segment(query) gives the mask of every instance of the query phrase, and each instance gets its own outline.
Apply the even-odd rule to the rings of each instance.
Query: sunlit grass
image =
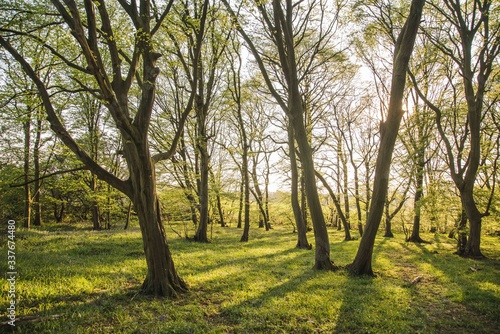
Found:
[[[392,239],[377,237],[373,262],[376,278],[350,277],[344,271],[328,272],[311,270],[315,252],[295,249],[296,239],[289,226],[277,226],[269,232],[252,227],[249,243],[239,243],[241,229],[213,226],[211,244],[201,244],[179,238],[171,229],[166,229],[177,269],[190,287],[190,292],[176,300],[158,299],[142,296],[139,289],[146,271],[139,228],[96,232],[85,229],[66,230],[62,228],[46,230],[18,231],[17,248],[19,275],[16,284],[19,307],[17,311],[19,333],[405,333],[494,333],[500,326],[497,307],[500,303],[500,248],[498,238],[483,237],[483,250],[490,260],[480,261],[460,258],[453,254],[454,242],[444,235],[424,234],[424,238],[433,243],[418,245],[404,242],[404,235],[397,235]],[[354,258],[360,240],[344,242],[342,232],[330,230],[331,253],[336,265],[345,266]],[[43,322],[21,321],[25,316],[35,316]],[[0,309],[6,309],[8,301],[4,293],[0,302]],[[412,285],[411,281],[419,275],[422,281]]]

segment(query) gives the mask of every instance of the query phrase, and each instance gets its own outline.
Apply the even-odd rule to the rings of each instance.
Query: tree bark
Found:
[[[31,132],[31,110],[32,109],[28,108],[28,119],[24,122],[23,126],[24,134],[24,193],[24,221],[23,225],[26,229],[31,227],[31,190],[29,177],[30,167],[30,154]]]
[[[424,159],[424,152],[419,152],[417,157],[416,172],[416,188],[413,207],[414,207],[414,216],[413,223],[412,232],[410,236],[407,240],[409,242],[423,243],[424,241],[420,236],[421,207],[421,200],[423,196],[425,162]],[[422,147],[423,151],[426,148]]]
[[[389,209],[389,204],[390,204],[388,199],[386,199],[384,207],[385,207],[385,230],[384,237],[393,238],[394,236],[392,232],[392,218]]]
[[[344,241],[348,241],[353,240],[351,236],[347,219],[344,214],[342,210],[340,202],[333,191],[333,190],[328,184],[325,178],[318,172],[316,172],[316,176],[323,184],[323,185],[327,190],[334,203],[337,213],[338,217],[342,223],[344,227],[345,235]],[[337,220],[337,218],[334,219]]]
[[[198,227],[194,239],[195,241],[204,242],[209,242],[207,233],[209,220],[209,155],[207,147],[207,137],[206,122],[207,112],[206,107],[203,103],[201,96],[197,96],[195,106],[197,118],[197,126],[198,132],[197,137],[197,148],[199,155],[199,174],[198,193],[200,213],[200,217]]]
[[[375,239],[382,215],[387,194],[391,160],[402,116],[403,116],[402,104],[406,81],[406,73],[421,19],[424,0],[413,0],[410,9],[410,13],[402,30],[396,42],[395,47],[390,99],[387,120],[381,124],[381,134],[380,145],[376,163],[376,168],[373,189],[373,194],[368,215],[366,227],[353,263],[348,266],[348,270],[353,274],[358,275],[373,275],[372,264],[372,258]]]
[[[91,212],[92,216],[93,228],[95,230],[101,230],[102,228],[100,220],[98,203],[97,203],[96,199],[92,199],[92,207]],[[97,177],[94,175],[91,176],[90,188],[92,195],[96,195],[97,191]]]
[[[147,264],[147,274],[142,289],[144,293],[159,296],[175,297],[180,293],[187,292],[187,287],[184,281],[177,275],[168,245],[164,228],[161,218],[159,201],[157,195],[154,165],[150,155],[147,140],[147,135],[143,135],[142,140],[136,141],[131,138],[124,138],[124,153],[128,163],[130,178],[130,198],[137,213],[142,234],[144,250]]]
[[[481,225],[482,215],[478,209],[474,198],[473,193],[472,187],[466,187],[461,195],[462,200],[462,204],[468,218],[470,227],[469,228],[469,233],[463,256],[475,258],[485,258],[480,249],[481,235]]]
[[[41,192],[41,180],[40,157],[41,136],[42,130],[42,120],[41,115],[37,115],[37,123],[35,140],[34,147],[33,157],[34,167],[34,189],[35,193],[34,196],[34,201],[33,205],[34,213],[33,226],[42,226],[42,215]]]
[[[298,240],[297,241],[296,248],[305,249],[312,249],[312,245],[308,242],[307,235],[307,230],[306,223],[304,222],[299,202],[298,189],[298,182],[299,176],[297,164],[297,159],[295,149],[295,141],[293,132],[293,128],[289,125],[287,130],[288,134],[289,157],[290,159],[291,181],[291,204],[293,213],[296,224],[298,234],[297,235]]]

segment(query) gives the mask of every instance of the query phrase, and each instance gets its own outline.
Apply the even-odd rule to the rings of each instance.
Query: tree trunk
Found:
[[[389,205],[390,203],[388,199],[386,197],[385,206],[384,204],[385,210],[385,230],[384,237],[386,237],[393,238],[394,236],[392,232],[392,218],[389,209]]]
[[[336,268],[330,258],[330,246],[328,234],[320,201],[317,188],[312,150],[308,142],[307,135],[304,124],[302,111],[298,110],[293,110],[291,119],[297,144],[299,149],[305,183],[306,194],[313,226],[315,239],[315,260],[314,269],[321,269],[332,270]],[[293,109],[301,107],[300,95],[298,89],[290,95],[295,98],[292,98],[289,104]]]
[[[467,215],[464,210],[462,205],[462,209],[461,214],[457,223],[456,229],[457,241],[457,249],[456,254],[460,256],[464,256],[467,243],[467,238],[466,229],[468,218],[467,220]],[[455,233],[450,233],[450,237],[454,237]]]
[[[344,209],[344,213],[347,224],[348,229],[350,229],[350,207],[348,191],[349,186],[348,181],[348,168],[345,153],[343,149],[342,141],[340,140],[339,139],[338,155],[339,153],[341,164],[342,164],[343,184],[343,191]]]
[[[469,234],[466,245],[465,250],[463,255],[467,257],[478,258],[485,258],[480,249],[481,231],[482,216],[478,209],[473,196],[473,192],[471,188],[466,187],[466,189],[461,195],[462,200],[462,204],[467,216],[469,223]]]
[[[250,179],[248,171],[248,148],[245,129],[241,132],[245,134],[242,139],[243,141],[242,170],[243,182],[242,187],[243,185],[243,198],[244,204],[243,209],[244,223],[244,230],[240,242],[248,242],[249,237],[250,219]]]
[[[217,208],[219,216],[220,226],[222,227],[226,227],[226,224],[224,218],[224,213],[222,208],[221,197],[219,192],[217,192],[216,196]]]
[[[300,207],[302,220],[305,225],[307,231],[308,229],[308,214],[307,209],[308,211],[307,204],[307,197],[305,191],[305,179],[302,171],[300,178]]]
[[[355,200],[357,215],[357,222],[358,230],[361,237],[363,234],[362,216],[361,211],[360,197],[359,186],[359,182],[358,167],[357,165],[356,167],[354,163],[352,163],[354,171],[354,175],[355,195]]]
[[[332,188],[329,186],[325,178],[318,172],[316,172],[316,177],[321,181],[323,185],[327,190],[334,203],[337,213],[338,217],[339,218],[335,220],[341,219],[340,220],[344,226],[345,236],[345,241],[349,241],[352,240],[349,229],[348,222],[342,210],[341,205],[338,199],[335,195]],[[340,226],[341,224],[336,223]]]
[[[406,80],[406,73],[421,19],[422,11],[425,1],[423,0],[413,0],[410,9],[410,13],[400,34],[397,39],[395,47],[390,99],[387,120],[381,124],[381,133],[380,146],[377,158],[373,191],[366,227],[353,263],[348,266],[348,270],[353,274],[360,275],[373,275],[372,265],[372,257],[375,239],[380,223],[384,208],[384,204],[387,196],[388,185],[392,156],[401,120],[403,115],[402,103]]]
[[[258,227],[263,228],[267,226],[268,224],[263,203],[263,195],[258,181],[257,172],[258,155],[253,155],[253,159],[252,170],[251,175],[254,187],[254,189],[252,192],[257,202],[257,204],[259,208],[259,223]]]
[[[96,199],[92,199],[92,215],[93,229],[96,230],[101,230],[102,228],[100,220],[98,203],[97,203]],[[97,192],[97,178],[93,173],[90,185],[90,189],[93,195],[95,196]]]
[[[24,133],[24,222],[23,226],[26,228],[30,228],[31,224],[31,190],[29,182],[30,160],[30,153],[31,131],[31,117],[28,117],[28,120],[25,121],[23,125]],[[28,116],[32,115],[31,114],[29,108],[28,109]]]
[[[266,168],[265,187],[264,191],[265,195],[264,208],[264,212],[266,219],[266,231],[269,231],[271,228],[270,220],[269,207],[269,178],[270,170],[268,157],[266,155]]]
[[[42,122],[41,115],[37,115],[37,131],[35,139],[33,156],[34,168],[34,192],[35,190],[34,199],[34,210],[35,214],[34,216],[33,225],[38,226],[42,226],[42,217],[41,194],[41,183],[40,179],[41,175],[40,164],[40,148],[41,142]]]
[[[132,209],[132,202],[130,201],[128,206],[126,220],[124,228],[124,230],[127,230],[130,224]]]
[[[416,190],[414,198],[414,217],[413,222],[412,233],[407,240],[409,242],[423,243],[424,241],[420,236],[421,205],[421,200],[423,196],[424,176],[424,169],[425,165],[424,158],[424,152],[419,152],[418,157],[417,167],[416,174]],[[425,149],[423,146],[422,148],[424,151]]]
[[[237,228],[241,228],[242,226],[242,221],[244,202],[244,182],[243,172],[242,174],[242,180],[240,185],[239,204],[238,215]]]
[[[293,129],[290,124],[288,127],[288,135],[289,155],[290,159],[291,181],[291,203],[292,209],[298,232],[297,236],[298,238],[296,248],[305,249],[312,249],[312,245],[308,242],[307,235],[307,229],[306,224],[303,220],[302,212],[299,204],[298,187],[299,176],[297,164],[297,159],[295,151],[295,141],[293,131]]]
[[[200,212],[200,218],[197,230],[193,240],[203,242],[209,242],[207,233],[209,220],[209,156],[207,148],[207,142],[206,119],[205,106],[204,106],[200,96],[198,96],[196,105],[198,132],[197,147],[199,154],[199,159],[200,165],[199,169],[200,173],[199,186],[198,192]]]
[[[130,177],[130,197],[133,203],[134,209],[138,216],[140,228],[142,233],[143,243],[147,266],[147,274],[141,290],[146,294],[151,294],[157,296],[161,296],[176,297],[179,293],[187,292],[187,287],[183,280],[177,275],[167,242],[166,235],[161,219],[160,207],[156,189],[156,181],[153,161],[150,156],[147,140],[143,138],[144,141],[139,143],[131,143],[133,140],[124,140],[124,152],[128,162]]]

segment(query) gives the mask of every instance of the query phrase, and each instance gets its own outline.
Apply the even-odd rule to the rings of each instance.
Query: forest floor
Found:
[[[18,230],[16,234],[16,263],[18,273],[15,286],[17,298],[16,333],[56,333],[60,334],[91,333],[500,333],[500,237],[483,236],[481,248],[488,259],[479,261],[453,256],[455,243],[445,235],[422,233],[423,238],[430,244],[405,243],[403,234],[396,234],[395,238],[376,237],[373,267],[377,277],[350,277],[345,271],[329,272],[312,270],[315,251],[295,249],[296,235],[291,233],[290,226],[277,226],[269,232],[251,227],[249,243],[239,243],[242,229],[213,227],[210,244],[201,244],[182,239],[167,225],[170,247],[179,273],[189,285],[190,292],[174,300],[153,298],[141,295],[140,290],[146,267],[139,227],[132,227],[128,230],[93,231],[78,225],[50,225],[41,229]],[[345,266],[353,260],[360,240],[343,242],[343,233],[330,229],[331,256],[337,266]],[[1,322],[6,321],[5,312],[9,304],[6,292],[0,298]],[[6,235],[1,235],[2,254],[7,254]],[[7,272],[6,257],[2,256],[1,272]],[[9,283],[2,277],[2,291],[8,291]],[[2,325],[0,332],[8,332],[12,326]],[[312,231],[308,236],[310,242],[314,243]]]

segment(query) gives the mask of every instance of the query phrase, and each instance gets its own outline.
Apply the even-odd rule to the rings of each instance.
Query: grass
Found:
[[[169,240],[179,274],[187,281],[191,292],[175,300],[157,299],[141,295],[139,291],[146,269],[139,228],[96,232],[81,228],[56,228],[49,226],[48,230],[18,230],[16,241],[18,276],[16,286],[18,301],[16,332],[21,333],[498,333],[500,326],[500,246],[497,237],[483,237],[483,250],[489,259],[481,261],[460,258],[452,254],[455,244],[444,235],[422,234],[433,243],[421,245],[406,243],[402,234],[392,239],[377,237],[374,262],[375,278],[348,276],[344,271],[328,272],[312,270],[314,251],[295,250],[296,237],[287,226],[277,226],[269,232],[252,227],[249,243],[239,243],[241,231],[233,227],[227,228],[214,227],[211,244],[200,244],[181,239],[169,230]],[[337,265],[347,265],[354,257],[359,241],[342,242],[343,233],[331,230],[331,255]],[[8,301],[5,292],[0,300],[0,310],[6,310]],[[6,259],[2,256],[1,271],[6,272]],[[408,283],[419,275],[422,281],[413,285]],[[6,254],[5,239],[2,239],[2,254]],[[2,277],[3,290],[7,290],[7,281]],[[32,315],[36,321],[21,321]],[[0,332],[9,330],[5,325]]]

